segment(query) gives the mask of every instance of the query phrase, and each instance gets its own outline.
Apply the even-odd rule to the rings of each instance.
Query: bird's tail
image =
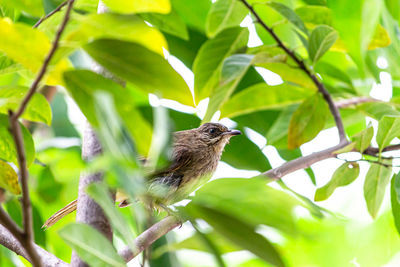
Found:
[[[65,216],[76,210],[77,206],[77,200],[75,200],[73,201],[58,211],[47,220],[42,227],[43,228],[48,228],[55,224],[55,223],[61,219]]]

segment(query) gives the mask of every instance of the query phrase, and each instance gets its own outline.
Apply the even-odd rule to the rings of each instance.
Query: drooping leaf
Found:
[[[99,232],[93,228],[85,224],[77,224],[70,224],[66,226],[59,231],[59,234],[64,241],[70,245],[77,253],[82,260],[89,264],[93,266],[105,267],[110,266],[123,267],[127,265],[124,262],[110,242]]]
[[[175,10],[172,10],[170,13],[166,14],[146,13],[142,13],[141,16],[143,18],[151,24],[158,28],[158,29],[162,31],[173,35],[181,38],[185,40],[189,39],[187,27]]]
[[[311,90],[291,85],[285,83],[280,85],[270,86],[265,83],[259,83],[241,91],[230,98],[221,108],[221,117],[232,117],[262,110],[278,108],[301,102],[308,97],[314,94],[315,92]]]
[[[163,57],[135,43],[121,41],[108,39],[100,39],[85,46],[85,50],[97,61],[118,76],[131,82],[144,91],[159,94],[161,97],[175,100],[187,105],[193,105],[192,95],[187,85],[183,79],[168,63]]]
[[[218,0],[214,3],[213,3],[207,17],[206,26],[206,32],[209,37],[213,37],[214,36],[226,28],[238,26],[247,14],[248,10],[240,1],[232,0]]]
[[[212,89],[218,81],[224,59],[232,54],[241,47],[244,47],[247,43],[249,33],[247,29],[238,27],[237,27],[224,30],[215,37],[205,42],[200,49],[193,64],[193,71],[195,76],[194,81],[194,89],[196,102],[210,95]]]
[[[369,213],[374,219],[377,215],[380,207],[382,203],[386,188],[386,187],[389,182],[392,171],[391,167],[387,167],[380,164],[371,164],[371,165],[366,175],[364,186],[364,195]],[[390,163],[389,161],[385,163]]]
[[[317,93],[305,100],[298,108],[293,115],[290,122],[288,136],[288,148],[291,149],[296,148],[305,143],[313,139],[324,127],[326,121],[329,115],[329,110],[328,105],[320,93]]]
[[[352,141],[356,143],[355,146],[355,147],[359,152],[363,152],[370,146],[374,133],[373,127],[371,126],[369,127],[357,134],[352,137]]]
[[[308,51],[311,61],[315,64],[329,49],[335,42],[337,38],[337,34],[335,30],[332,28],[328,26],[324,25],[319,25],[321,26],[316,27],[311,33],[308,46]]]
[[[281,3],[277,2],[269,2],[268,5],[274,9],[287,19],[293,24],[297,27],[307,35],[308,35],[308,31],[303,22],[297,14],[289,7]]]
[[[400,136],[400,117],[388,116],[384,116],[379,122],[377,134],[376,139],[380,151],[382,151],[385,147],[389,145],[390,143],[395,137]]]
[[[400,181],[399,174],[392,176],[391,183],[391,206],[392,212],[394,219],[395,225],[398,232],[400,235],[400,193]]]
[[[18,176],[14,169],[7,163],[1,160],[0,161],[0,187],[1,187],[9,191],[14,194],[18,195],[21,193],[21,189],[18,180]]]
[[[360,170],[359,169],[359,164],[355,162],[349,163],[346,162],[337,169],[332,176],[331,180],[327,184],[320,188],[318,188],[315,194],[315,201],[319,201],[326,200],[333,193],[336,188],[348,185],[354,181],[359,175]]]
[[[51,124],[52,117],[50,105],[42,94],[35,93],[29,102],[26,109],[21,117],[27,120],[45,123],[49,125]],[[25,96],[29,88],[21,87],[0,87],[0,113],[7,114],[9,110],[16,110],[19,106],[22,100]]]
[[[237,217],[232,216],[219,210],[205,206],[197,205],[191,205],[189,211],[191,215],[204,220],[213,227],[213,228],[227,239],[241,247],[253,253],[262,259],[275,266],[285,266],[285,265],[278,251],[274,247],[271,242],[261,235],[257,233],[253,227]]]
[[[119,13],[127,14],[131,13],[150,12],[166,14],[171,11],[171,5],[169,0],[133,0],[129,1],[119,0],[104,0],[104,4],[110,8],[110,10]]]
[[[16,164],[18,167],[17,154],[15,147],[13,138],[9,130],[9,120],[7,115],[0,114],[0,159]],[[28,167],[33,163],[35,156],[35,150],[33,140],[31,135],[27,129],[21,124],[20,125],[23,137],[23,141],[25,149],[26,162]]]

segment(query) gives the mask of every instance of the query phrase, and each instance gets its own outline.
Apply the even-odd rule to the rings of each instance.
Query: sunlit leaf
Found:
[[[206,32],[208,36],[212,37],[214,36],[224,29],[229,27],[238,26],[247,14],[249,12],[247,8],[239,1],[233,0],[218,0],[214,3],[213,3],[207,17],[206,28]]]
[[[18,176],[14,169],[7,163],[3,161],[0,160],[0,187],[4,188],[12,193],[17,195],[21,193],[21,190],[18,179]]]
[[[194,1],[180,0],[171,0],[173,8],[174,8],[187,25],[191,27],[197,31],[201,33],[205,33],[205,28],[207,15],[211,6],[211,1],[207,0],[198,0]]]
[[[358,105],[357,104],[357,109],[363,112],[368,116],[372,117],[373,119],[380,120],[385,116],[387,116],[400,117],[400,112],[393,108],[393,107],[390,103],[384,102],[369,102],[371,103],[366,103]]]
[[[400,178],[398,173],[396,176],[395,174],[391,180],[391,204],[392,212],[394,219],[395,225],[398,232],[400,235]]]
[[[171,5],[169,0],[133,0],[129,1],[119,0],[103,0],[104,4],[108,6],[110,10],[118,13],[129,14],[129,13],[152,12],[166,14],[171,11]]]
[[[384,116],[379,122],[376,140],[380,150],[381,151],[387,146],[388,146],[393,139],[398,136],[400,136],[400,117],[388,116]]]
[[[374,219],[377,215],[380,207],[382,203],[386,188],[386,187],[389,182],[392,171],[391,167],[387,167],[380,164],[371,164],[371,165],[366,175],[364,186],[364,195],[369,213]],[[389,160],[385,162],[390,164]]]
[[[287,19],[302,31],[307,35],[308,35],[308,31],[303,22],[300,18],[292,9],[285,5],[281,3],[277,2],[269,2],[268,5],[274,9]]]
[[[15,147],[13,138],[9,130],[9,120],[8,115],[0,114],[0,158],[6,161],[11,162],[18,165],[17,157],[17,153]],[[25,148],[25,154],[28,167],[32,164],[35,156],[35,150],[33,140],[31,135],[27,129],[21,124],[20,124],[23,137],[23,141]]]
[[[60,230],[59,234],[64,240],[67,243],[74,249],[82,260],[94,266],[105,267],[109,266],[122,267],[126,265],[122,259],[118,254],[115,249],[110,242],[99,232],[93,228],[85,224],[69,224]]]
[[[326,200],[333,193],[336,188],[348,185],[354,181],[359,175],[360,170],[358,163],[354,162],[355,163],[345,163],[338,168],[333,174],[331,180],[327,184],[320,188],[318,188],[315,194],[315,201],[319,201]]]
[[[140,16],[157,28],[162,31],[176,36],[181,38],[187,40],[189,39],[188,32],[187,28],[184,22],[176,12],[177,11],[173,10],[168,14],[146,13],[142,13]],[[143,39],[145,38],[140,38]]]
[[[14,8],[16,10],[18,10],[23,11],[32,15],[38,17],[42,16],[44,13],[42,2],[41,0],[14,0],[10,1],[6,0],[0,0],[0,5],[2,6]]]
[[[322,25],[320,24],[328,25],[332,25],[332,17],[331,10],[325,6],[319,5],[305,5],[295,9],[296,14],[297,14],[304,23],[308,26],[308,24],[315,25]]]
[[[134,43],[108,39],[100,39],[85,46],[85,50],[97,61],[118,76],[131,82],[144,91],[159,94],[161,97],[175,100],[187,105],[193,105],[192,96],[188,87],[183,79],[164,58],[140,45]]]
[[[355,142],[355,147],[358,151],[363,152],[370,146],[374,133],[374,131],[372,125],[361,132],[357,134],[352,137],[352,141]]]
[[[337,35],[336,31],[332,28],[328,26],[322,25],[321,25],[317,27],[312,31],[309,39],[308,50],[310,58],[313,63],[317,62],[329,49],[334,43],[337,39]]]
[[[326,102],[320,93],[316,93],[304,101],[295,112],[292,117],[290,122],[288,136],[288,148],[291,149],[296,148],[305,143],[313,139],[324,127],[326,121],[329,115],[329,111],[328,106]]]
[[[21,117],[27,120],[45,123],[49,125],[51,124],[52,116],[50,105],[42,94],[35,93],[32,98],[29,102],[27,107]],[[0,113],[8,114],[8,110],[16,110],[19,106],[22,100],[25,96],[28,91],[28,88],[22,87],[0,87]]]

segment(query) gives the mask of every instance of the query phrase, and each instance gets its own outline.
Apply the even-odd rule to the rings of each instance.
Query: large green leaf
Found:
[[[394,219],[395,225],[398,232],[400,235],[400,178],[398,173],[396,176],[395,174],[391,180],[391,204],[392,212]]]
[[[355,142],[355,147],[359,152],[363,152],[370,146],[374,133],[373,127],[371,126],[369,127],[357,134],[352,137],[352,141]]]
[[[315,91],[291,85],[285,83],[280,85],[270,86],[265,83],[259,83],[248,88],[232,96],[221,108],[221,117],[232,117],[257,111],[262,110],[278,108],[301,102],[308,97],[316,93]]]
[[[193,65],[193,71],[195,76],[194,81],[194,89],[196,102],[204,98],[208,97],[218,81],[224,59],[231,55],[239,48],[246,46],[249,34],[248,29],[237,27],[227,29],[218,34],[217,36],[203,44],[197,55]]]
[[[0,0],[0,5],[3,7],[13,8],[17,10],[23,11],[34,16],[39,17],[43,15],[44,13],[42,2],[41,0],[15,0],[11,1],[5,0]]]
[[[0,159],[16,164],[18,167],[17,154],[15,147],[13,138],[9,130],[9,120],[8,115],[0,114]],[[33,140],[31,135],[27,129],[21,124],[20,124],[23,137],[23,141],[25,149],[25,155],[27,163],[27,166],[29,166],[33,163],[35,156],[35,149]]]
[[[134,97],[130,94],[129,90],[122,87],[113,81],[93,72],[85,70],[73,70],[64,73],[64,77],[67,88],[83,113],[92,125],[96,126],[100,125],[96,117],[94,95],[96,92],[103,91],[109,92],[113,95],[115,103],[119,103],[116,106],[118,112],[133,138],[137,141],[136,144],[138,151],[141,155],[146,155],[150,147],[152,132],[151,126],[144,120],[135,105]]]
[[[203,33],[205,32],[205,28],[207,15],[211,6],[211,1],[207,0],[198,0],[194,1],[180,0],[171,0],[173,7],[184,21],[187,25],[200,32]]]
[[[32,121],[41,122],[45,123],[49,125],[51,124],[52,117],[50,105],[42,94],[35,93],[29,102],[27,107],[23,114],[22,113],[22,118]],[[8,110],[15,110],[19,107],[20,103],[26,94],[29,88],[21,87],[0,87],[0,113],[8,114]]]
[[[267,239],[255,231],[254,226],[248,224],[244,220],[238,219],[241,217],[234,217],[225,212],[205,206],[191,204],[188,210],[190,215],[204,220],[213,227],[216,231],[235,244],[253,253],[257,256],[274,266],[285,266],[285,265],[279,253]]]
[[[384,166],[380,164],[371,164],[371,165],[366,175],[364,186],[364,195],[369,213],[374,219],[377,215],[383,200],[387,184],[389,183],[390,177],[392,172],[391,168]]]
[[[380,120],[379,121],[378,130],[376,138],[377,143],[379,147],[379,150],[382,151],[385,147],[389,145],[390,143],[395,137],[400,136],[400,117],[389,116],[385,116]]]
[[[277,2],[269,2],[268,5],[274,9],[287,19],[307,35],[308,35],[308,31],[303,22],[297,14],[289,7],[281,3]]]
[[[111,71],[120,77],[135,84],[139,88],[147,92],[158,94],[162,97],[175,100],[187,105],[193,105],[192,96],[188,87],[183,79],[163,57],[153,52],[138,44],[129,42],[107,39],[100,39],[85,46],[85,50],[98,62]]]
[[[14,169],[7,163],[1,160],[0,161],[0,187],[5,189],[11,192],[12,193],[17,195],[21,193],[21,189],[18,180],[18,176]]]
[[[109,266],[121,267],[126,266],[123,260],[118,254],[115,249],[110,242],[103,235],[93,228],[85,224],[69,224],[60,230],[59,234],[64,240],[67,243],[75,250],[81,259],[92,266],[106,267]]]
[[[157,28],[162,31],[176,36],[181,38],[187,40],[189,39],[187,27],[175,10],[173,10],[168,14],[145,13],[140,14],[142,15],[140,16]],[[147,39],[146,37],[141,39]]]
[[[111,9],[109,10],[119,13],[129,14],[129,13],[152,12],[166,14],[171,11],[171,5],[169,0],[133,0],[129,1],[119,0],[104,0],[103,2]]]
[[[242,21],[249,11],[240,1],[232,0],[218,0],[214,3],[213,3],[207,17],[206,28],[206,32],[209,37],[213,37],[221,31],[226,28],[237,26],[239,26],[240,22]]]
[[[288,148],[291,149],[296,148],[305,143],[313,139],[324,127],[326,121],[329,115],[329,109],[327,104],[324,98],[320,93],[316,93],[304,101],[295,112],[292,117],[290,122],[288,136]]]
[[[315,194],[315,201],[319,201],[326,200],[334,191],[338,187],[345,186],[353,182],[359,175],[360,170],[359,169],[359,164],[355,162],[356,163],[345,163],[338,168],[333,174],[331,180],[327,184],[320,188],[318,188]]]
[[[319,25],[321,26],[316,27],[311,33],[309,41],[308,50],[309,56],[312,62],[314,63],[318,61],[329,49],[335,42],[337,38],[337,34],[335,30],[332,28],[328,26],[324,25]]]
[[[373,119],[380,120],[385,116],[391,116],[400,117],[400,112],[394,109],[392,105],[390,103],[382,102],[369,102],[371,103],[366,103],[358,105],[357,104],[357,109],[363,112],[368,116],[372,117]]]

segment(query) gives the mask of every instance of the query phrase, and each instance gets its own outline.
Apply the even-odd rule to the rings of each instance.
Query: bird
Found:
[[[231,130],[222,124],[218,123],[204,123],[200,127],[192,129],[180,131],[173,133],[173,139],[171,161],[170,165],[163,169],[154,172],[148,176],[148,191],[153,193],[164,192],[163,194],[150,194],[159,196],[152,199],[151,207],[158,207],[165,208],[186,198],[193,192],[209,180],[215,171],[225,146],[228,144],[231,137],[242,134],[239,130]],[[76,210],[77,200],[74,200],[49,218],[42,227],[47,228],[53,225],[59,220],[68,214]],[[121,208],[130,204],[127,199],[118,199],[118,192],[117,199]]]

